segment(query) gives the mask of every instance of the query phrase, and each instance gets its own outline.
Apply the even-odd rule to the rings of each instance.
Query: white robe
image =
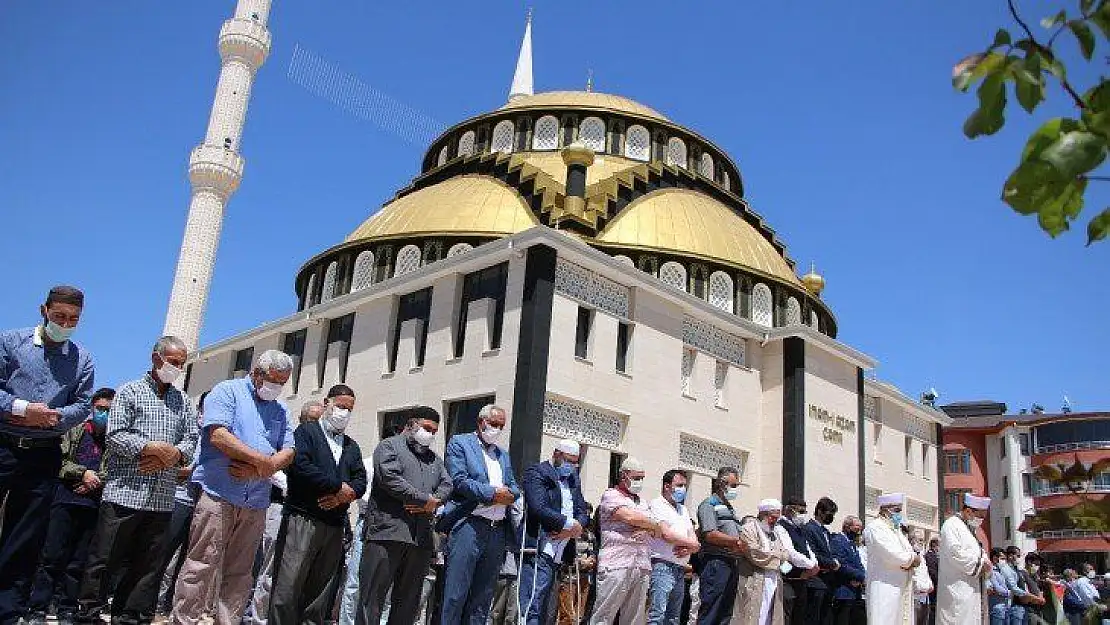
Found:
[[[940,534],[940,541],[936,625],[981,625],[983,621],[982,571],[989,558],[961,516],[952,516],[943,523]]]
[[[866,568],[866,602],[868,623],[887,625],[910,625],[914,623],[913,571],[902,568],[910,564],[916,554],[905,536],[887,518],[879,517],[867,523],[863,536],[868,548],[868,562]]]

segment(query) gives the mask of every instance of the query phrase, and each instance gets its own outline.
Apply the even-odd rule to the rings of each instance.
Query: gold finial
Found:
[[[811,262],[811,267],[809,272],[801,277],[801,281],[807,290],[816,297],[819,297],[826,284],[825,279],[815,271],[815,263]]]
[[[592,92],[593,88],[593,73],[592,69],[587,69],[587,73],[586,92]]]

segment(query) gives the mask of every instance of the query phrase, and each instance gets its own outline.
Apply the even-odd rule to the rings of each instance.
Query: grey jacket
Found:
[[[391,541],[412,544],[429,549],[433,549],[433,516],[422,514],[413,515],[403,510],[406,504],[423,505],[431,496],[445,502],[452,490],[452,481],[444,466],[443,460],[430,450],[421,449],[411,441],[405,432],[381,441],[373,454],[373,477],[364,526],[364,540]]]

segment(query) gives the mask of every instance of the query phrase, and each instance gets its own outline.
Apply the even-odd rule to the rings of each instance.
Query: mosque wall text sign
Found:
[[[810,418],[823,425],[822,435],[824,442],[840,445],[844,445],[844,436],[846,432],[850,433],[856,431],[856,421],[814,404],[810,404],[808,412]]]

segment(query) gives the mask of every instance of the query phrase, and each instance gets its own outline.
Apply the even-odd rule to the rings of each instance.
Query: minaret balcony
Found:
[[[225,149],[221,146],[201,145],[194,148],[190,156],[189,167],[189,175],[192,185],[196,188],[211,188],[225,196],[229,195],[237,189],[242,178],[244,167],[244,159],[233,151]]]
[[[271,35],[264,25],[252,19],[233,18],[224,22],[219,35],[219,48],[221,57],[225,62],[232,59],[238,59],[250,66],[252,70],[256,70],[263,64],[271,49]]]

